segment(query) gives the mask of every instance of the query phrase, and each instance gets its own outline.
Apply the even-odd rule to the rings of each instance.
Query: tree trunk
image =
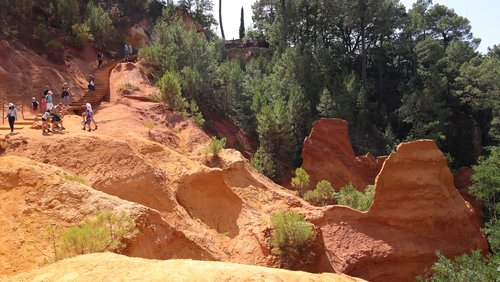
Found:
[[[222,38],[225,40],[224,29],[223,30],[222,14],[222,0],[219,0],[219,18],[221,33]]]
[[[367,65],[366,44],[366,38],[365,40],[366,34],[366,5],[364,1],[365,0],[361,0],[363,1],[360,1],[360,5],[361,15],[360,20],[361,42],[361,46],[362,68],[362,84],[365,91],[367,91]]]

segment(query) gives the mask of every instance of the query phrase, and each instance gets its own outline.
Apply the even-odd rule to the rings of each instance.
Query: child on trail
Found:
[[[34,96],[33,98],[32,96],[32,112],[34,116],[34,120],[37,121],[39,109],[39,103]]]
[[[48,91],[46,98],[46,106],[48,110],[51,110],[53,107],[53,95],[52,91]]]
[[[83,130],[86,130],[88,126],[88,130],[89,132],[91,131],[91,127],[92,117],[93,116],[92,112],[87,110],[85,113],[85,121],[83,123]]]
[[[43,133],[41,134],[45,135],[47,131],[47,133],[52,132],[49,127],[49,126],[48,122],[51,117],[51,114],[49,110],[46,110],[42,116],[41,118],[42,120],[42,127]]]
[[[98,128],[97,124],[94,119],[94,115],[91,104],[90,103],[86,103],[85,108],[86,106],[86,111],[82,114],[83,122],[82,122],[84,125],[87,118],[87,114],[90,113],[91,117],[91,121],[89,122],[89,127],[90,129],[90,122],[91,122],[94,124],[95,128],[94,130],[97,130]],[[83,126],[82,130],[85,130],[85,124],[84,127]]]
[[[17,119],[17,112],[15,107],[13,103],[9,103],[8,106],[8,110],[6,116],[3,118],[8,120],[11,131],[11,135],[13,133],[14,129],[14,124]]]
[[[69,96],[70,96],[69,92],[69,88],[67,84],[68,83],[64,83],[62,87],[62,92],[61,94],[62,102],[67,108],[69,105]]]

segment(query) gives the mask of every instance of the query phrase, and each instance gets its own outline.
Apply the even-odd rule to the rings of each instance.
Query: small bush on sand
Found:
[[[270,241],[273,248],[272,252],[282,258],[282,261],[286,262],[291,269],[306,256],[305,253],[309,252],[308,247],[316,238],[316,234],[313,229],[313,225],[305,220],[304,216],[291,211],[289,212],[282,211],[282,212],[271,214],[271,222],[273,230],[273,233]]]
[[[315,189],[311,191],[307,191],[304,195],[304,199],[314,204],[315,205],[323,206],[328,204],[333,201],[333,197],[335,192],[329,181],[325,180],[320,180],[317,184]]]
[[[364,211],[368,210],[370,206],[373,201],[374,193],[374,186],[372,185],[367,186],[364,192],[357,191],[351,183],[349,184],[342,188],[341,188],[339,193],[335,193],[334,195],[339,205],[343,205],[351,207],[357,210]]]
[[[218,155],[222,149],[226,146],[226,141],[228,140],[224,137],[218,140],[216,136],[212,137],[211,142],[204,148],[204,152],[207,154],[211,154],[214,157],[218,157]]]
[[[131,93],[131,94],[140,90],[140,88],[138,86],[131,84],[128,82],[125,83],[121,85],[119,90],[122,91],[127,91]]]
[[[304,196],[304,191],[307,186],[308,186],[310,182],[310,178],[306,171],[302,168],[298,168],[294,171],[296,176],[292,178],[291,182],[291,186],[298,190],[302,196],[303,194]]]
[[[97,212],[95,216],[85,218],[80,225],[67,228],[59,233],[57,227],[52,226],[47,229],[47,239],[51,244],[53,248],[55,260],[66,258],[89,253],[112,251],[117,251],[126,246],[122,240],[125,236],[132,236],[137,232],[135,223],[131,217],[123,212],[118,216],[109,211],[102,212]]]
[[[182,97],[181,93],[181,89],[177,75],[173,72],[169,71],[165,72],[161,79],[157,83],[157,85],[160,90],[161,94],[160,98],[162,102],[167,103],[173,110],[181,112],[189,106],[186,100]]]
[[[90,184],[83,178],[77,175],[64,175],[64,179],[65,179],[69,181],[79,182],[80,183],[87,186],[90,186]]]
[[[203,117],[202,113],[201,113],[197,104],[195,100],[191,100],[189,104],[188,103],[189,110],[184,110],[181,114],[184,118],[188,119],[189,118],[196,124],[201,127],[203,127],[205,123],[205,119]]]

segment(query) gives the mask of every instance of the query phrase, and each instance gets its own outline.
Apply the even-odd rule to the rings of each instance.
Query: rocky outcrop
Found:
[[[6,156],[0,158],[0,223],[2,227],[0,231],[0,274],[7,274],[32,268],[47,261],[53,252],[48,241],[42,240],[45,233],[46,228],[52,224],[62,227],[79,224],[81,220],[99,210],[106,210],[129,213],[135,221],[139,230],[138,234],[134,237],[129,239],[128,249],[122,252],[132,256],[156,257],[160,253],[166,257],[211,259],[208,249],[195,243],[182,230],[177,230],[156,211],[134,202],[126,201],[93,189],[89,186],[80,182],[67,180],[65,176],[71,175],[59,168],[20,157]]]
[[[160,144],[136,137],[129,137],[125,140],[99,135],[68,135],[45,139],[31,139],[20,136],[12,138],[7,157],[1,160],[0,179],[12,187],[17,196],[6,194],[8,198],[0,199],[0,203],[26,201],[26,195],[32,193],[39,196],[30,200],[52,202],[55,210],[49,216],[43,213],[52,209],[37,211],[36,229],[32,223],[22,227],[23,232],[29,232],[30,228],[42,231],[53,216],[57,218],[66,215],[67,211],[76,209],[83,213],[70,221],[60,221],[65,226],[77,224],[83,217],[98,209],[107,209],[96,201],[91,205],[79,196],[81,192],[71,192],[78,200],[69,199],[64,189],[68,184],[53,169],[81,177],[89,182],[90,187],[76,183],[87,191],[104,199],[113,198],[119,203],[127,203],[147,212],[139,213],[135,218],[140,231],[136,237],[130,238],[128,247],[122,252],[127,255],[155,259],[186,258],[206,260],[218,260],[269,266],[276,260],[270,255],[265,234],[269,214],[294,207],[304,213],[319,213],[319,208],[315,211],[304,211],[311,206],[256,172],[240,152],[233,150],[224,150],[219,157],[222,168],[210,168],[195,162]],[[42,179],[55,179],[61,183],[53,186],[43,184],[44,190],[33,186],[21,188],[19,180],[34,178],[37,170],[47,171],[41,175]],[[0,259],[11,260],[12,256],[21,258],[33,250],[25,239],[10,247],[7,257],[0,252]],[[8,172],[9,167],[16,168],[24,163],[34,167],[27,175],[15,174],[16,178],[1,178],[3,171]],[[16,267],[6,269],[7,274],[32,268],[34,264],[16,263]],[[35,252],[33,257],[40,261],[44,255]],[[29,156],[32,160],[9,155]],[[18,216],[7,213],[8,218]],[[10,158],[18,160],[9,163]]]
[[[152,281],[271,281],[284,281],[297,282],[301,281],[360,282],[365,280],[342,275],[328,273],[314,274],[303,272],[282,270],[262,267],[221,262],[209,262],[203,261],[181,260],[155,261],[137,258],[131,258],[110,253],[100,253],[81,256],[61,261],[49,266],[12,277],[6,277],[3,281],[64,281],[68,280],[75,281],[139,281],[143,280]]]
[[[351,182],[358,190],[364,190],[366,186],[373,183],[383,164],[385,157],[381,157],[375,158],[369,153],[363,156],[356,156],[354,152],[349,138],[348,129],[348,124],[345,120],[329,118],[329,119],[323,118],[313,123],[313,128],[309,136],[305,139],[302,154],[303,161],[302,168],[305,169],[311,178],[311,185],[314,186],[319,181],[325,179],[331,182],[333,187],[337,189]]]
[[[452,174],[448,168],[445,157],[431,139],[399,144],[396,152],[392,153],[385,162],[380,173],[376,179],[374,201],[368,212],[363,213],[344,207],[335,206],[327,209],[324,217],[317,222],[321,229],[326,251],[322,259],[323,264],[320,271],[333,270],[337,272],[356,276],[372,281],[415,281],[416,276],[429,270],[432,264],[436,260],[435,251],[440,250],[444,255],[452,257],[474,249],[487,250],[487,243],[480,231],[471,206],[463,199],[454,186]]]

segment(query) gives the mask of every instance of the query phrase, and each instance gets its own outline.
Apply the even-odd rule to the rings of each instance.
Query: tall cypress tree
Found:
[[[241,11],[240,25],[239,30],[239,38],[242,39],[245,37],[245,32],[244,15],[244,9],[242,6]]]
[[[219,0],[219,19],[221,31],[222,38],[225,40],[225,36],[223,27],[222,18],[222,0]]]

